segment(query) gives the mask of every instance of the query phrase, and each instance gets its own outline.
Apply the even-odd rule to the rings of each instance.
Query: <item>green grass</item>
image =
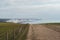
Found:
[[[26,37],[28,30],[29,27],[28,26],[30,25],[26,24],[22,24],[10,23],[0,23],[0,40],[7,40],[7,32],[8,34],[8,40],[15,40],[13,39],[17,40],[21,40],[19,39],[24,40],[26,39]],[[14,36],[16,37],[14,39],[13,35]],[[20,31],[20,32],[19,33],[19,31]],[[22,33],[22,31],[23,31],[23,32]],[[14,34],[15,34],[16,35],[14,35]]]

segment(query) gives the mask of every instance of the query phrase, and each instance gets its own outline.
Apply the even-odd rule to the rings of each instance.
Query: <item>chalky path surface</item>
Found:
[[[45,27],[45,25],[41,25],[37,24],[33,25],[35,24],[31,24],[29,28],[29,31],[27,36],[27,40],[60,40],[60,32],[54,30],[50,28]]]

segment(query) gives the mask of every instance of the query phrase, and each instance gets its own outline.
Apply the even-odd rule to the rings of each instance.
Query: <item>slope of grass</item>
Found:
[[[48,23],[44,25],[46,26],[44,27],[46,27],[55,31],[60,32],[60,23]]]
[[[18,40],[23,39],[21,40],[25,40],[28,30],[28,24],[22,24],[10,23],[1,23],[0,21],[0,40]],[[18,37],[13,37],[16,36]],[[20,31],[20,32],[19,33],[19,31]],[[22,31],[23,31],[23,32],[22,33]],[[8,33],[8,34],[7,35],[7,33]],[[19,38],[20,38],[20,39],[19,39]]]

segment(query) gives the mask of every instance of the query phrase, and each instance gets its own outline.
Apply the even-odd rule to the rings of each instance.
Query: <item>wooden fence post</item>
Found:
[[[8,40],[8,32],[6,32],[6,39]]]
[[[15,30],[13,28],[13,40],[15,40]]]

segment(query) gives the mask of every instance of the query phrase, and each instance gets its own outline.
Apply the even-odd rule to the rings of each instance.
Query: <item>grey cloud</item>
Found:
[[[58,4],[60,5],[58,2],[58,0],[3,0],[3,1],[0,1],[0,17],[3,17],[3,18],[23,18],[23,17],[27,18],[27,17],[30,18],[30,17],[35,17],[35,18],[58,18],[59,17],[60,11],[59,10],[60,10],[60,6],[58,6]],[[57,5],[55,3],[58,3]],[[54,7],[55,4],[55,7]],[[60,2],[60,1],[59,1]],[[51,5],[50,5],[51,4]],[[53,4],[53,5],[52,4]],[[57,17],[56,17],[57,16]]]
[[[27,6],[31,5],[29,6],[34,5],[40,5],[50,3],[60,3],[60,1],[58,0],[2,0],[4,1],[0,0],[0,7],[7,7],[11,6],[9,7],[13,6],[11,7],[16,6],[24,6],[29,5]]]

